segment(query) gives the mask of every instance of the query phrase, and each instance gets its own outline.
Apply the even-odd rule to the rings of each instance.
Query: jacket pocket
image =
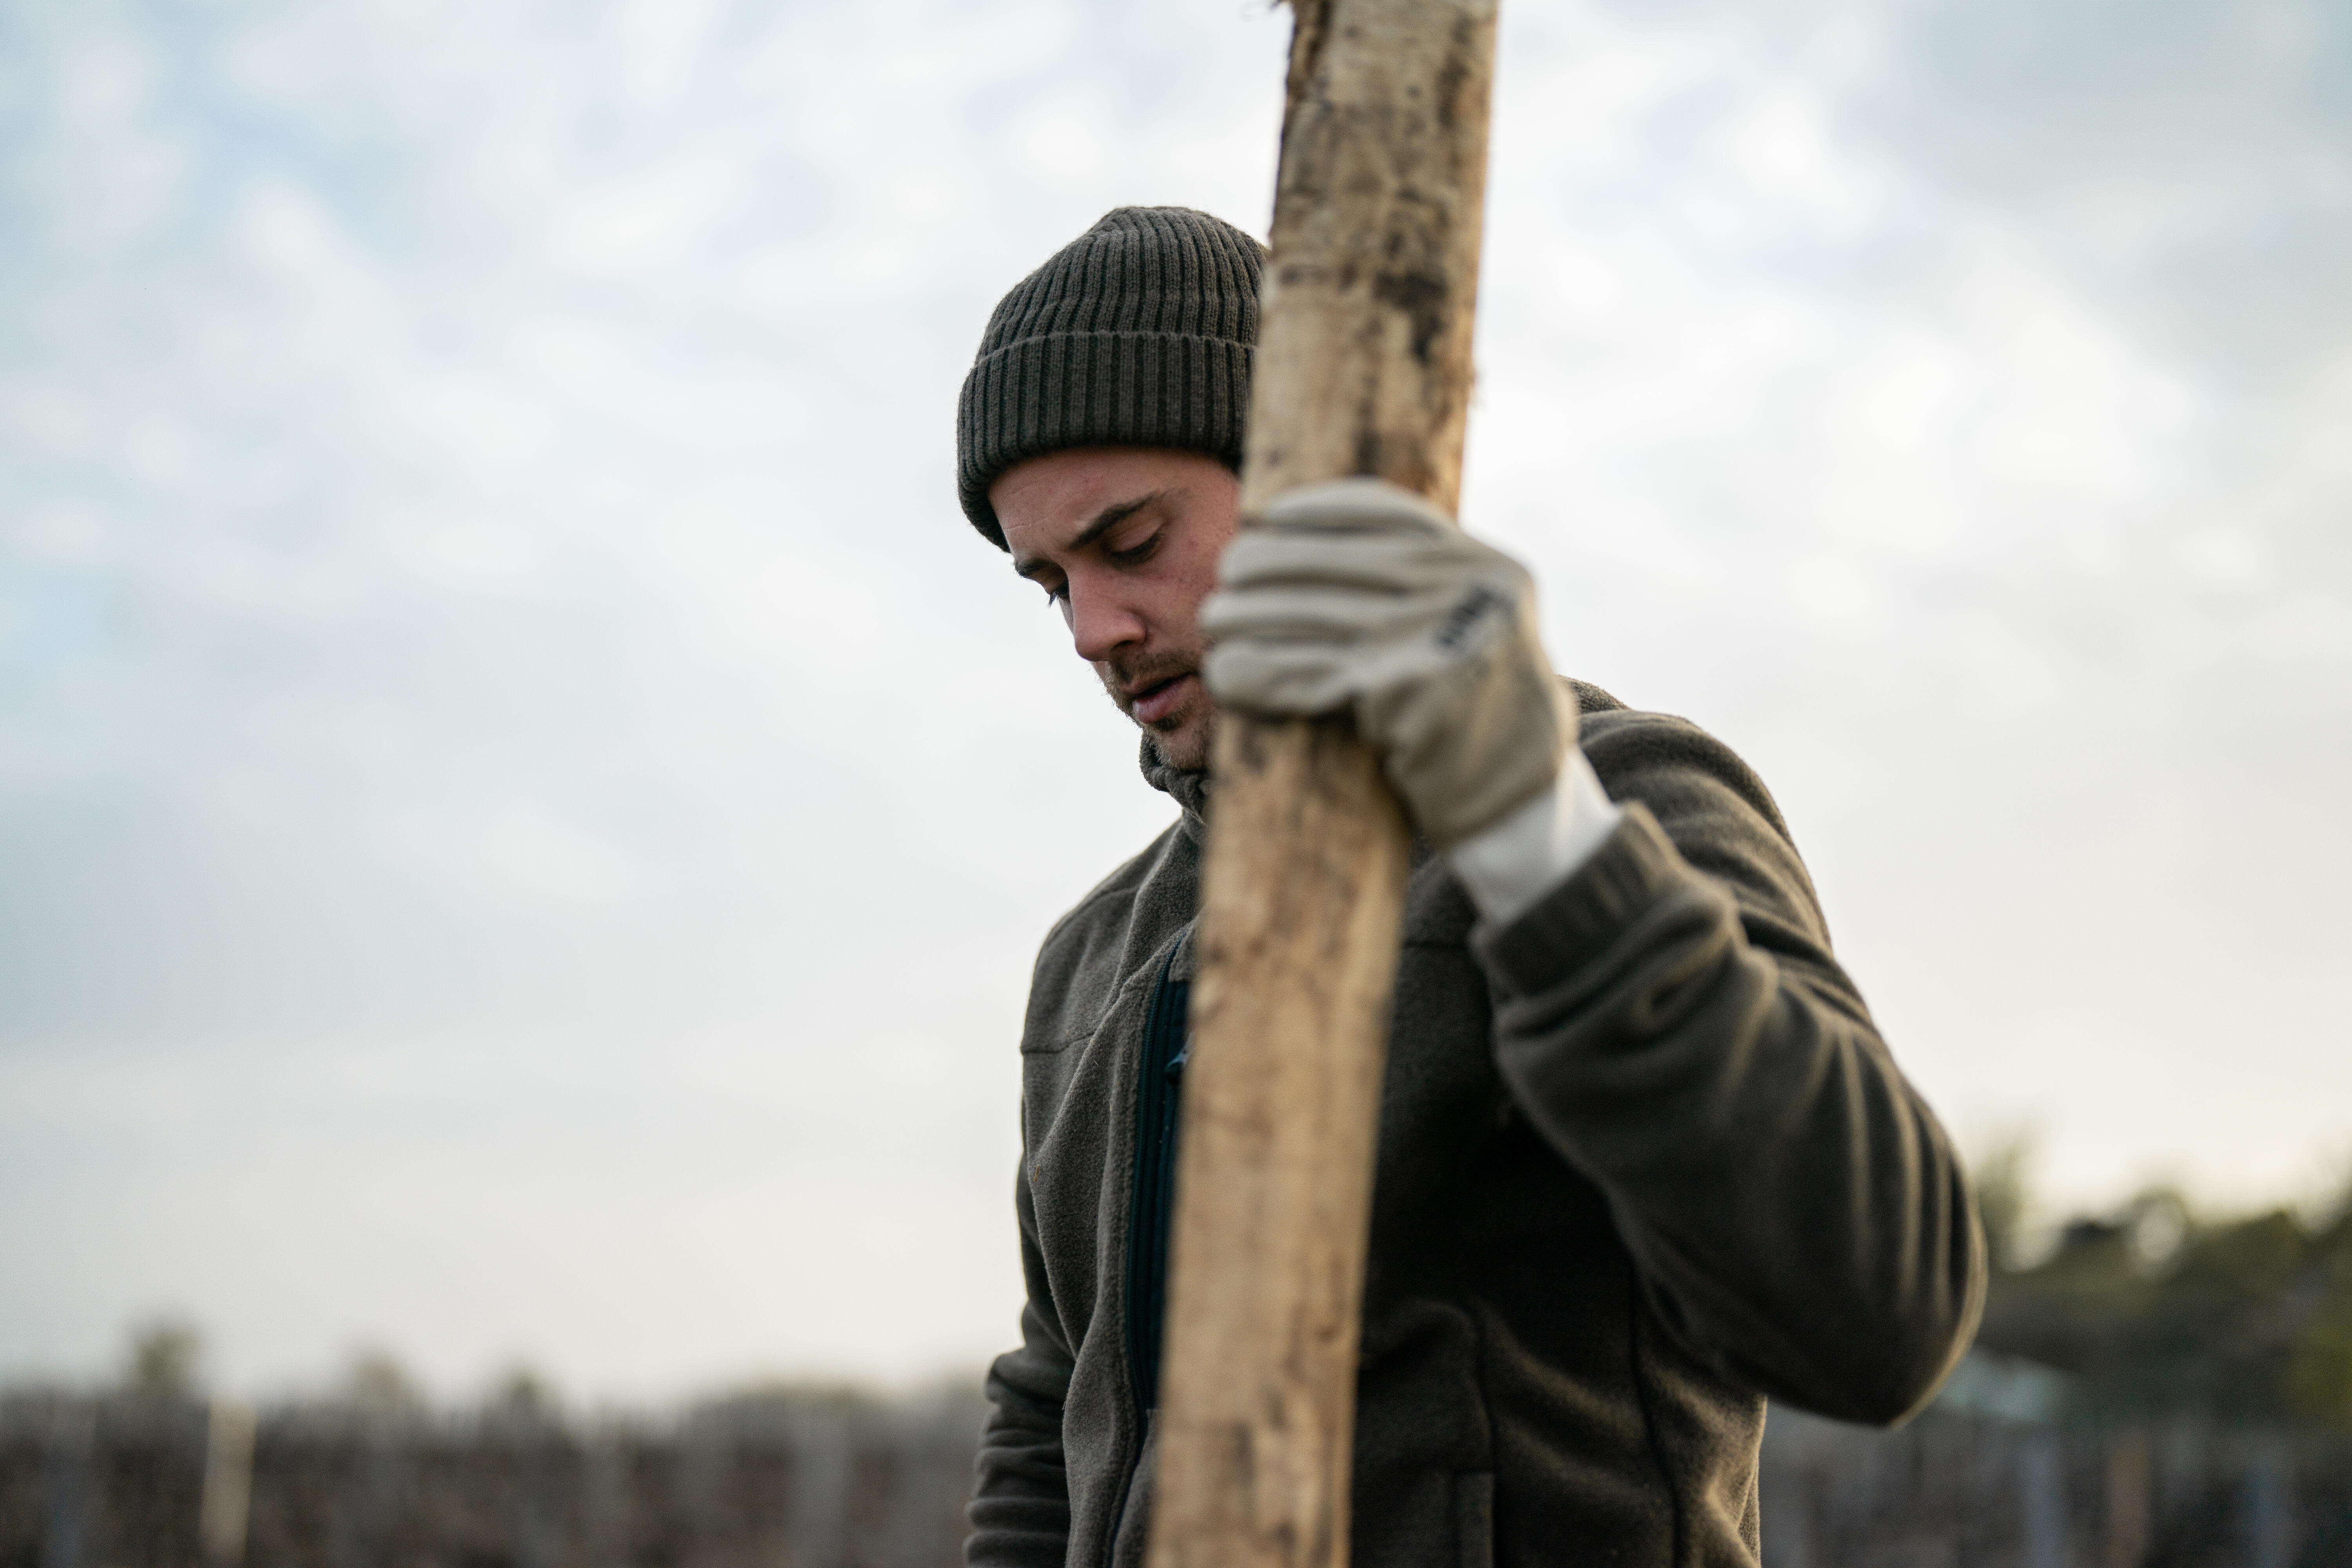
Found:
[[[1461,1472],[1453,1477],[1454,1531],[1458,1568],[1492,1568],[1494,1558],[1493,1537],[1493,1508],[1495,1478],[1492,1472]]]

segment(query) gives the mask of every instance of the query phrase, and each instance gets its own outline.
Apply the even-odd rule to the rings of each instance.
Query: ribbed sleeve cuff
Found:
[[[1525,995],[1554,984],[1600,955],[1643,912],[1683,884],[1691,872],[1648,810],[1638,802],[1625,802],[1614,831],[1572,875],[1506,925],[1483,931],[1475,940],[1475,950],[1491,974],[1512,994]]]

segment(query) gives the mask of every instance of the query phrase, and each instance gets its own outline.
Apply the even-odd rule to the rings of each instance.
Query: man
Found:
[[[1049,931],[1036,964],[1023,1040],[1023,1157],[1015,1190],[1028,1295],[1021,1346],[995,1363],[967,1557],[972,1564],[1138,1564],[1145,1545],[1185,1009],[1217,704],[1273,715],[1346,712],[1377,750],[1422,838],[1408,894],[1381,1111],[1360,1373],[1351,1557],[1356,1564],[1753,1564],[1759,1560],[1756,1458],[1767,1395],[1848,1420],[1894,1422],[1923,1404],[1964,1347],[1981,1304],[1984,1251],[1963,1173],[1942,1129],[1895,1067],[1831,947],[1808,878],[1762,783],[1710,736],[1554,677],[1541,651],[1528,574],[1402,492],[1367,479],[1307,488],[1240,534],[1237,484],[1262,257],[1253,239],[1184,209],[1119,209],[1016,286],[992,315],[959,408],[959,489],[967,517],[1055,607],[1115,701],[1141,728],[1144,776],[1181,806],[1179,820]]]

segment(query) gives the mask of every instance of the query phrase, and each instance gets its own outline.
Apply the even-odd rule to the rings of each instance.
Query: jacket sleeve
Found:
[[[1015,1188],[1026,1295],[1022,1319],[1024,1344],[994,1361],[985,1383],[991,1406],[976,1463],[976,1487],[968,1512],[974,1531],[965,1542],[965,1560],[973,1568],[1060,1568],[1066,1560],[1070,1519],[1063,1443],[1063,1414],[1074,1362],[1054,1307],[1038,1242],[1034,1205],[1024,1161]]]
[[[1923,1405],[1966,1347],[1981,1310],[1986,1257],[1965,1174],[1944,1130],[1891,1059],[1857,991],[1834,960],[1809,879],[1760,781],[1725,747],[1687,722],[1654,715],[1613,714],[1592,724],[1585,748],[1624,817],[1591,859],[1526,912],[1476,940],[1496,993],[1497,1061],[1517,1100],[1548,1141],[1602,1189],[1657,1312],[1687,1346],[1727,1375],[1765,1394],[1839,1419],[1891,1424]]]

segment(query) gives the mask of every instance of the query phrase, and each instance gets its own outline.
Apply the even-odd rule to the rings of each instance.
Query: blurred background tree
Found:
[[[155,1400],[194,1399],[202,1396],[203,1341],[201,1333],[188,1319],[167,1315],[141,1323],[131,1330],[121,1380],[121,1391],[134,1397]]]
[[[2314,1218],[2284,1207],[2245,1216],[2200,1214],[2179,1190],[2153,1185],[2105,1215],[2078,1217],[2061,1227],[2046,1255],[2031,1259],[2031,1149],[2023,1140],[2011,1140],[1978,1161],[1980,1199],[1995,1270],[1979,1343],[1986,1351],[2038,1363],[2069,1375],[2078,1413],[2114,1416],[2197,1414],[2247,1420],[2352,1428],[2352,1188]]]
[[[363,1346],[354,1351],[347,1363],[338,1393],[341,1403],[368,1417],[383,1420],[404,1420],[421,1413],[427,1404],[425,1393],[403,1363],[393,1354],[380,1347]]]
[[[1971,1163],[1980,1215],[1995,1270],[2012,1270],[2021,1264],[2026,1227],[2033,1217],[2030,1181],[2032,1143],[2030,1134],[2015,1132],[2004,1135]]]
[[[528,1424],[545,1423],[560,1418],[562,1403],[554,1384],[545,1374],[526,1363],[517,1363],[495,1380],[485,1405],[486,1413],[497,1418]]]

